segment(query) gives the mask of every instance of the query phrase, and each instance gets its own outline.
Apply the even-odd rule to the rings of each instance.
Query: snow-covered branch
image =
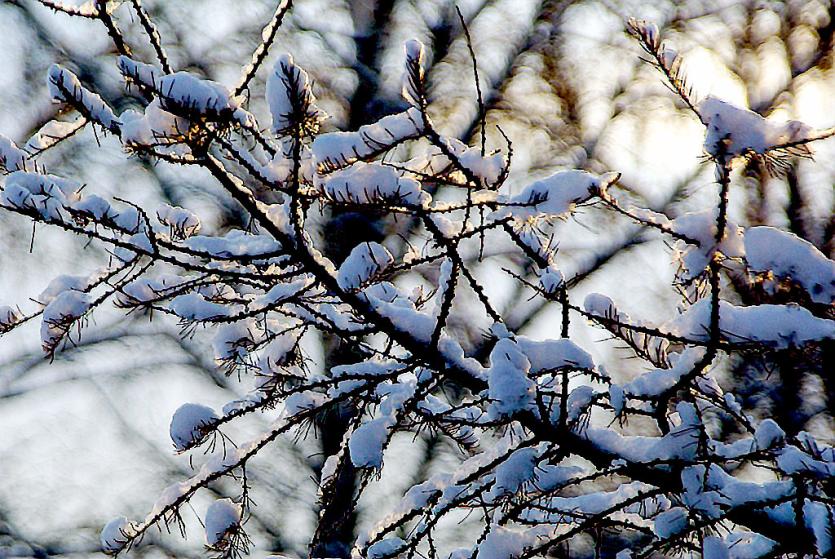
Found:
[[[33,310],[0,306],[0,334],[40,316],[43,349],[51,356],[83,333],[84,322],[108,301],[129,312],[153,312],[176,319],[185,337],[201,327],[212,331],[216,366],[251,382],[250,392],[217,410],[199,403],[184,403],[170,421],[173,450],[203,461],[195,475],[166,489],[140,521],[116,518],[100,534],[103,550],[114,555],[138,545],[154,527],[182,526],[181,508],[221,477],[241,484],[238,497],[214,501],[205,516],[207,549],[223,557],[236,557],[254,545],[245,530],[251,510],[246,472],[261,450],[281,438],[315,436],[314,421],[349,405],[354,412],[339,451],[325,458],[320,481],[322,506],[334,501],[337,473],[348,465],[360,472],[359,494],[391,466],[391,442],[402,434],[431,433],[460,449],[455,471],[426,474],[354,544],[354,556],[374,559],[404,556],[503,559],[540,556],[582,534],[614,549],[620,559],[686,550],[708,557],[757,557],[777,553],[832,555],[835,447],[805,432],[791,433],[771,418],[754,419],[733,393],[722,391],[719,366],[744,354],[819,359],[835,338],[835,263],[805,240],[771,227],[742,228],[730,219],[729,197],[736,162],[752,157],[781,168],[811,154],[811,143],[832,135],[798,122],[776,123],[711,95],[696,104],[679,55],[665,46],[653,25],[631,20],[629,28],[673,90],[705,125],[705,153],[717,170],[711,206],[673,218],[620,200],[620,173],[566,169],[511,185],[509,144],[492,152],[443,135],[429,116],[423,44],[406,42],[402,110],[352,131],[323,132],[328,116],[318,104],[313,79],[288,53],[278,54],[266,82],[267,115],[253,114],[243,93],[263,62],[291,3],[279,4],[238,84],[231,88],[193,73],[172,70],[157,28],[138,0],[133,6],[162,68],[133,58],[104,3],[76,9],[45,1],[50,8],[102,21],[117,44],[119,72],[145,95],[144,106],[117,113],[62,65],[49,68],[50,95],[81,115],[75,122],[50,121],[22,148],[0,135],[0,208],[83,236],[111,252],[111,261],[89,277],[60,276],[40,295]],[[560,268],[558,223],[593,205],[639,223],[671,243],[670,265],[683,300],[660,323],[631,317],[613,301],[631,295],[590,293],[580,306]],[[193,210],[170,205],[146,209],[125,201],[109,202],[73,180],[39,170],[31,159],[72,138],[87,122],[105,129],[130,153],[204,170],[248,216],[247,230],[212,231]],[[508,272],[501,279],[562,312],[557,334],[538,341],[512,329],[479,262],[493,259]],[[647,370],[622,383],[570,335],[576,319],[594,321],[650,365]],[[319,224],[350,209],[392,231],[407,220],[411,233],[372,241],[337,239],[351,245],[339,259],[323,243]],[[455,549],[437,550],[433,535],[440,525],[475,510],[481,514],[481,531]],[[303,340],[313,335],[329,335],[348,348],[353,362],[310,368]],[[242,418],[275,410],[278,416],[261,435],[233,446],[223,430]],[[775,297],[756,304],[739,304],[727,280]],[[465,321],[487,339],[480,356],[457,325]],[[747,466],[766,472],[754,482],[745,473]],[[484,255],[485,243],[500,250]],[[722,417],[721,430],[709,418]]]

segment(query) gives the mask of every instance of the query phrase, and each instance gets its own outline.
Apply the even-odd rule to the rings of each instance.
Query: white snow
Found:
[[[292,152],[292,146],[289,139],[280,138],[281,145],[276,151],[275,155],[262,165],[251,156],[244,156],[254,160],[250,162],[252,163],[266,179],[277,185],[281,185],[289,180],[296,170],[296,164],[291,156]],[[298,171],[301,176],[308,178],[313,176],[312,172],[315,166],[311,149],[309,145],[302,145],[299,155],[299,167]],[[244,153],[250,153],[245,150],[241,150]]]
[[[294,63],[292,56],[288,54],[281,54],[276,61],[272,71],[267,79],[266,88],[266,97],[272,117],[272,130],[279,135],[286,134],[294,125],[293,114],[296,109],[305,108],[301,106],[294,108],[294,102],[304,101],[308,104],[306,114],[300,115],[303,121],[311,123],[315,126],[327,116],[315,105],[315,98],[310,87],[308,74]]]
[[[683,488],[682,503],[688,510],[704,517],[717,519],[723,516],[729,508],[744,507],[764,500],[775,499],[791,495],[794,490],[792,481],[787,480],[758,483],[739,480],[727,473],[717,465],[713,464],[708,468],[700,464],[682,469],[681,478]]]
[[[0,332],[5,331],[20,321],[23,318],[17,310],[7,305],[0,305]]]
[[[80,200],[71,204],[72,209],[99,223],[108,224],[112,223],[119,213],[112,208],[109,202],[100,196],[93,194],[87,194]]]
[[[315,282],[311,276],[306,276],[301,279],[285,283],[278,283],[272,287],[263,295],[257,298],[255,304],[262,307],[273,306],[304,293]]]
[[[662,539],[668,539],[684,530],[688,524],[688,518],[687,511],[683,508],[679,507],[675,507],[660,514],[655,518],[653,528],[658,537]]]
[[[716,209],[684,214],[670,222],[671,229],[676,232],[698,242],[698,246],[680,240],[676,242],[677,253],[673,255],[674,259],[680,261],[681,267],[680,277],[685,280],[691,279],[702,273],[708,265],[715,252],[719,252],[727,258],[742,258],[745,254],[745,248],[743,240],[743,230],[731,221],[726,222],[725,235],[717,247],[715,242],[716,228]]]
[[[609,491],[596,491],[568,497],[558,496],[547,496],[542,503],[548,510],[528,509],[523,513],[523,518],[529,521],[558,524],[577,521],[578,515],[589,517],[607,510],[629,499],[633,499],[650,490],[651,487],[640,482],[622,483],[616,489]]]
[[[200,114],[211,115],[230,114],[240,107],[239,101],[231,97],[228,88],[216,82],[199,78],[187,72],[177,72],[162,77],[157,85],[157,90],[163,95],[163,105],[167,107],[174,107],[189,112],[194,111]]]
[[[763,226],[746,229],[744,239],[746,260],[750,271],[759,273],[772,274],[780,278],[789,278],[803,287],[809,294],[812,301],[825,305],[831,305],[835,300],[835,262],[829,259],[811,243],[792,234],[772,227]]]
[[[124,517],[118,517],[108,522],[102,530],[100,534],[100,540],[102,551],[108,554],[114,554],[122,550],[128,539],[135,532],[134,524]]]
[[[282,414],[282,418],[290,418],[296,415],[319,407],[326,403],[328,399],[326,395],[321,393],[308,390],[303,392],[296,392],[284,400],[284,407]]]
[[[406,542],[400,538],[392,536],[381,540],[370,546],[367,551],[368,559],[380,559],[393,556],[397,554],[397,551],[406,547]]]
[[[538,452],[538,448],[527,447],[515,451],[496,468],[494,486],[490,496],[494,498],[504,495],[517,493],[522,487],[526,483],[534,479],[535,472],[535,468],[537,464]]]
[[[88,282],[87,276],[59,275],[52,279],[45,289],[38,295],[37,300],[40,304],[45,306],[52,302],[55,298],[65,291],[72,290],[79,291],[83,291],[87,288]]]
[[[447,150],[453,157],[457,163],[478,180],[476,187],[481,188],[487,188],[494,187],[503,172],[507,162],[503,154],[498,152],[482,155],[479,147],[471,147],[455,138],[443,138],[442,140]]]
[[[27,154],[19,148],[13,141],[1,134],[0,135],[0,166],[9,173],[19,170],[25,170]]]
[[[125,110],[120,116],[122,123],[120,134],[123,144],[128,147],[151,146],[166,146],[174,142],[180,141],[190,128],[190,123],[187,119],[175,115],[163,109],[159,99],[155,98],[152,102],[147,105],[142,113],[132,109]]]
[[[374,310],[391,321],[396,329],[407,332],[417,340],[428,343],[432,337],[432,333],[435,328],[435,320],[431,314],[419,311],[415,307],[415,303],[407,294],[390,282],[385,281],[371,285],[362,292],[368,302]]]
[[[539,232],[539,229],[534,221],[524,221],[516,231],[519,241],[534,252],[544,261],[551,263],[558,249],[558,243],[550,239],[545,239],[543,235]]]
[[[429,216],[431,220],[437,228],[438,230],[444,237],[449,238],[455,237],[461,230],[460,224],[456,225],[452,220],[445,216],[437,213],[434,213]],[[438,204],[434,206],[437,208]]]
[[[583,415],[587,413],[597,394],[594,388],[588,385],[582,385],[574,388],[570,391],[567,401],[567,424],[572,425],[577,423]],[[554,406],[551,416],[551,421],[556,423],[560,418],[560,407]]]
[[[672,366],[668,368],[653,369],[642,374],[623,386],[623,392],[631,397],[642,398],[650,398],[658,396],[672,389],[685,374],[692,373],[695,365],[704,356],[704,348],[689,347],[681,353],[673,353],[668,356]]]
[[[342,289],[350,291],[358,290],[376,279],[394,262],[393,255],[382,245],[375,242],[366,242],[355,246],[349,255],[340,266],[337,277],[338,284]]]
[[[833,514],[832,508],[823,503],[806,500],[803,505],[803,515],[806,526],[813,535],[815,540],[815,548],[820,556],[828,557],[833,550]]]
[[[776,305],[768,304],[743,307],[736,306],[724,301],[719,301],[720,317],[719,325],[723,339],[735,343],[759,343],[770,347],[782,349],[799,346],[812,342],[835,338],[835,321],[819,318],[806,309],[795,305]],[[693,340],[705,341],[709,339],[710,298],[704,298],[697,302],[679,316],[662,327],[667,332]]]
[[[163,75],[161,71],[154,66],[134,60],[126,56],[119,56],[117,60],[118,67],[123,76],[138,83],[155,90],[157,89]]]
[[[737,106],[713,96],[708,96],[697,106],[700,116],[707,124],[707,132],[705,142],[705,150],[715,156],[720,153],[720,146],[725,143],[725,153],[731,156],[737,156],[749,152],[760,154],[779,146],[809,138],[813,130],[803,122],[793,121],[779,123],[769,120],[750,110]]]
[[[137,258],[141,254],[154,254],[154,247],[147,233],[143,231],[139,231],[131,236],[125,241],[137,249],[136,251],[126,247],[118,247],[113,251],[114,256],[123,262],[130,262]]]
[[[540,285],[545,293],[550,294],[555,294],[565,286],[565,281],[563,273],[552,265],[540,271],[539,278]]]
[[[22,171],[14,171],[5,178],[5,184],[0,201],[7,206],[23,209],[29,209],[37,211],[44,219],[61,220],[64,214],[64,208],[71,205],[81,199],[80,194],[81,186],[78,182],[51,175],[46,175]]]
[[[452,287],[453,283],[453,273],[455,269],[453,262],[451,258],[444,258],[441,263],[437,279],[437,289],[434,298],[435,305],[433,309],[433,318],[437,321],[441,313],[445,296]]]
[[[280,371],[279,368],[285,366],[289,361],[290,355],[292,351],[298,344],[298,339],[290,333],[287,333],[276,337],[266,346],[261,353],[259,361],[259,367],[260,371],[263,375],[270,376]]]
[[[757,448],[761,450],[765,450],[783,442],[785,438],[785,433],[773,419],[767,418],[762,421],[757,427],[755,433],[755,439],[757,444]]]
[[[404,140],[412,139],[421,135],[423,131],[423,117],[417,109],[412,108],[404,112],[387,116],[374,123],[362,126],[355,132],[337,132],[319,135],[315,139],[312,146],[313,156],[318,164],[324,164],[336,167],[341,167],[372,155],[386,151]]]
[[[255,256],[272,253],[281,249],[281,244],[268,235],[252,235],[237,229],[228,231],[224,237],[195,235],[185,240],[184,245],[193,250],[205,252],[217,257],[232,258],[240,256]]]
[[[164,297],[173,290],[182,285],[188,279],[172,274],[164,274],[154,277],[149,277],[139,278],[129,283],[122,288],[122,292],[118,299],[119,304],[125,306],[132,306],[158,299]]]
[[[625,436],[611,429],[592,426],[587,427],[583,432],[583,436],[599,448],[630,462],[645,463],[674,459],[691,460],[695,457],[698,438],[698,429],[701,424],[693,406],[689,403],[679,402],[676,408],[682,422],[667,434],[661,437],[643,436]]]
[[[597,293],[589,293],[584,300],[584,307],[585,311],[592,315],[604,317],[617,317],[619,313],[612,299],[605,295]]]
[[[41,339],[44,350],[50,353],[67,333],[74,322],[88,311],[92,303],[91,295],[80,291],[66,290],[57,295],[45,308],[42,315],[41,332]]]
[[[620,385],[612,383],[609,388],[609,402],[613,409],[614,414],[617,418],[621,414],[625,405],[625,396],[623,388]]]
[[[176,450],[184,451],[201,442],[208,434],[207,428],[219,419],[214,410],[208,406],[192,403],[187,403],[180,406],[175,412],[171,420],[169,432]]]
[[[156,214],[160,223],[169,227],[174,237],[187,238],[196,234],[201,229],[201,223],[198,217],[192,212],[184,208],[163,204],[157,210]]]
[[[328,457],[323,464],[320,473],[320,489],[330,480],[336,475],[342,454],[338,453]]]
[[[130,146],[134,145],[143,146],[152,146],[155,142],[155,138],[169,135],[161,131],[155,134],[144,114],[132,109],[128,109],[121,113],[119,117],[122,123],[120,133],[120,137],[125,146]]]
[[[415,379],[406,375],[400,377],[401,382],[388,385],[381,384],[377,386],[377,393],[384,397],[379,408],[380,416],[364,423],[354,431],[349,441],[349,450],[352,463],[359,468],[381,468],[383,460],[383,450],[397,424],[402,405],[414,395],[415,387]]]
[[[232,323],[221,325],[217,330],[214,336],[212,344],[215,360],[219,363],[238,358],[242,359],[248,355],[254,344],[254,337],[257,337],[258,328],[256,322],[252,319],[247,319]]]
[[[573,211],[576,204],[584,202],[594,197],[597,189],[617,179],[617,174],[609,174],[598,176],[581,170],[569,170],[558,172],[544,179],[535,182],[527,186],[520,192],[512,196],[504,195],[499,196],[497,202],[506,206],[492,214],[497,218],[511,215],[519,219],[542,217],[558,217]]]
[[[367,163],[359,161],[349,167],[317,179],[320,190],[328,199],[338,202],[360,204],[388,204],[424,207],[430,202],[431,196],[422,190],[421,183],[413,178],[402,176],[400,172],[392,167],[376,163]]]
[[[522,531],[494,524],[490,528],[490,530],[487,536],[478,547],[478,551],[476,555],[476,559],[511,559],[521,556],[525,549],[534,545],[537,541],[536,537],[537,533],[536,528]]]
[[[730,559],[757,559],[767,555],[774,547],[776,542],[758,533],[742,531],[735,531],[728,534],[725,539],[727,545],[730,553]]]
[[[50,148],[66,137],[70,136],[77,132],[86,123],[86,119],[82,117],[75,121],[69,122],[55,120],[51,120],[42,126],[25,144],[24,149],[27,153],[35,155],[44,151]],[[20,168],[23,168],[21,164]]]
[[[197,115],[212,118],[229,118],[241,124],[249,124],[253,121],[251,115],[241,108],[240,99],[232,96],[228,88],[219,83],[199,77],[191,73],[182,71],[166,75],[153,66],[133,60],[125,56],[120,56],[118,62],[120,70],[125,77],[141,84],[157,93],[160,97],[160,106],[184,116]],[[149,142],[139,141],[135,143],[146,144]],[[132,133],[130,139],[137,139]]]
[[[409,39],[404,44],[407,64],[413,64],[417,66],[420,80],[424,79],[425,47],[421,42],[415,39]],[[418,105],[420,101],[418,93],[416,92],[410,79],[410,72],[404,70],[403,83],[401,93],[403,98],[408,102],[414,105]]]
[[[230,498],[215,500],[209,507],[206,513],[205,522],[205,528],[207,545],[212,548],[216,548],[229,537],[231,533],[237,530],[240,524],[242,512],[242,508],[240,504],[234,503]]]
[[[818,459],[810,454],[801,450],[794,446],[787,445],[778,451],[777,462],[778,468],[784,473],[790,475],[801,473],[810,474],[816,478],[825,479],[835,477],[835,450],[831,447],[817,448]],[[815,443],[815,447],[818,447],[818,443]],[[803,432],[797,437],[800,438]]]
[[[523,353],[530,363],[530,373],[535,374],[545,371],[567,368],[592,371],[596,368],[591,355],[569,339],[550,339],[539,341],[523,336],[517,336],[515,340],[517,349]]]
[[[730,556],[728,547],[722,539],[716,536],[706,536],[702,543],[703,548],[702,551],[702,559],[730,559]]]
[[[492,418],[499,419],[507,416],[511,416],[533,405],[536,386],[533,380],[528,377],[532,364],[516,343],[509,339],[500,339],[490,354],[490,367],[488,371],[488,382],[490,403],[489,413]]]
[[[371,420],[364,423],[354,431],[349,441],[349,447],[352,464],[359,468],[373,468],[378,469],[382,466],[383,456],[383,448],[389,438],[391,430],[395,423],[391,417],[383,416]]]
[[[682,497],[682,502],[691,513],[704,515],[708,518],[717,518],[721,516],[723,508],[729,505],[729,501],[719,492],[713,489],[705,475],[706,469],[703,465],[685,467],[680,474],[684,491]]]
[[[118,131],[119,122],[112,110],[99,95],[92,92],[83,87],[75,74],[58,64],[54,64],[49,68],[47,82],[50,94],[56,101],[75,103],[82,105],[92,119],[108,130]]]
[[[612,324],[605,324],[611,330],[619,330],[628,331],[635,344],[639,347],[645,347],[648,351],[660,355],[665,355],[670,342],[665,339],[633,330],[628,330],[628,326],[636,327],[653,326],[641,320],[634,319],[628,314],[619,310],[610,297],[597,293],[589,293],[584,300],[584,309],[589,315],[616,322]]]
[[[140,215],[136,208],[129,206],[121,210],[120,210],[113,220],[117,228],[130,233],[134,233],[137,232],[142,224]]]

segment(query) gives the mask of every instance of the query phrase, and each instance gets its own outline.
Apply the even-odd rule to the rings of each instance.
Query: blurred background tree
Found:
[[[712,93],[766,115],[803,120],[813,126],[828,127],[835,112],[834,39],[835,7],[827,1],[753,2],[459,1],[434,0],[358,1],[297,0],[285,15],[269,57],[288,51],[310,73],[321,105],[332,115],[326,130],[351,129],[405,109],[399,92],[404,40],[417,37],[429,47],[430,110],[445,133],[493,149],[512,141],[514,159],[508,184],[520,186],[563,167],[622,172],[622,197],[674,217],[705,204],[712,194],[713,167],[698,162],[703,140],[702,126],[670,96],[656,73],[640,62],[622,27],[629,16],[653,19],[685,58],[685,71],[698,99]],[[0,556],[88,555],[97,552],[99,527],[117,513],[142,513],[145,503],[189,468],[171,452],[166,426],[174,409],[186,399],[222,403],[245,391],[246,386],[216,370],[206,332],[182,334],[165,316],[151,322],[116,312],[98,315],[79,342],[46,364],[30,328],[10,335],[0,348]],[[111,39],[98,21],[68,16],[33,0],[4,0],[0,14],[0,132],[22,144],[56,114],[45,89],[46,68],[53,62],[65,64],[120,111],[136,103],[123,89]],[[317,556],[344,556],[370,510],[394,501],[406,487],[384,476],[353,510],[350,490],[320,511],[312,509],[321,462],[340,442],[352,410],[321,419],[317,441],[276,444],[251,475],[255,507],[249,529],[261,547],[303,555],[315,533]],[[590,210],[558,227],[560,268],[570,277],[572,298],[594,291],[625,293],[622,309],[650,320],[677,301],[661,237],[610,212]],[[245,214],[203,173],[140,158],[125,158],[113,138],[98,138],[90,126],[71,141],[43,155],[40,162],[92,185],[99,194],[126,198],[147,207],[163,201],[193,209],[211,232],[245,224]],[[144,2],[158,27],[173,66],[231,85],[259,42],[263,25],[285,5],[253,0],[234,2]],[[832,142],[817,146],[817,162],[793,161],[784,176],[772,177],[754,160],[734,175],[730,209],[733,220],[743,226],[762,224],[784,227],[832,256],[835,245]],[[784,354],[766,364],[754,356],[723,363],[723,384],[740,394],[749,413],[772,416],[795,433],[803,429],[832,442],[835,383],[832,378],[833,348],[831,343],[815,355]],[[100,248],[0,211],[0,291],[4,304],[37,297],[54,275],[88,270],[104,257]],[[511,256],[478,263],[478,253],[469,259],[496,306],[509,312],[511,329],[535,336],[558,329],[559,308],[503,283],[499,267],[525,271]],[[330,256],[338,262],[359,242],[395,235],[410,243],[420,236],[416,225],[346,212],[322,222],[320,229]],[[441,438],[395,439],[401,467],[416,479],[451,466],[456,450]],[[571,336],[623,378],[646,368],[642,361],[626,362],[617,341],[600,344],[601,332],[573,320]],[[140,556],[199,556],[202,539],[159,538],[133,552]],[[457,314],[450,325],[471,342],[467,352],[486,357],[484,325]],[[306,341],[312,367],[349,360],[335,340]],[[127,41],[141,60],[154,58],[140,25],[123,25]],[[744,304],[791,299],[793,294],[753,292],[738,285],[737,295]],[[251,111],[264,115],[264,66],[249,87]],[[132,2],[114,2],[116,21],[133,22]],[[462,20],[468,27],[479,69],[477,91]],[[339,478],[346,489],[358,482],[349,468]],[[446,538],[469,527],[449,526]],[[212,489],[221,497],[227,489],[220,483]],[[480,115],[479,93],[487,110]],[[501,246],[483,249],[494,256]]]

